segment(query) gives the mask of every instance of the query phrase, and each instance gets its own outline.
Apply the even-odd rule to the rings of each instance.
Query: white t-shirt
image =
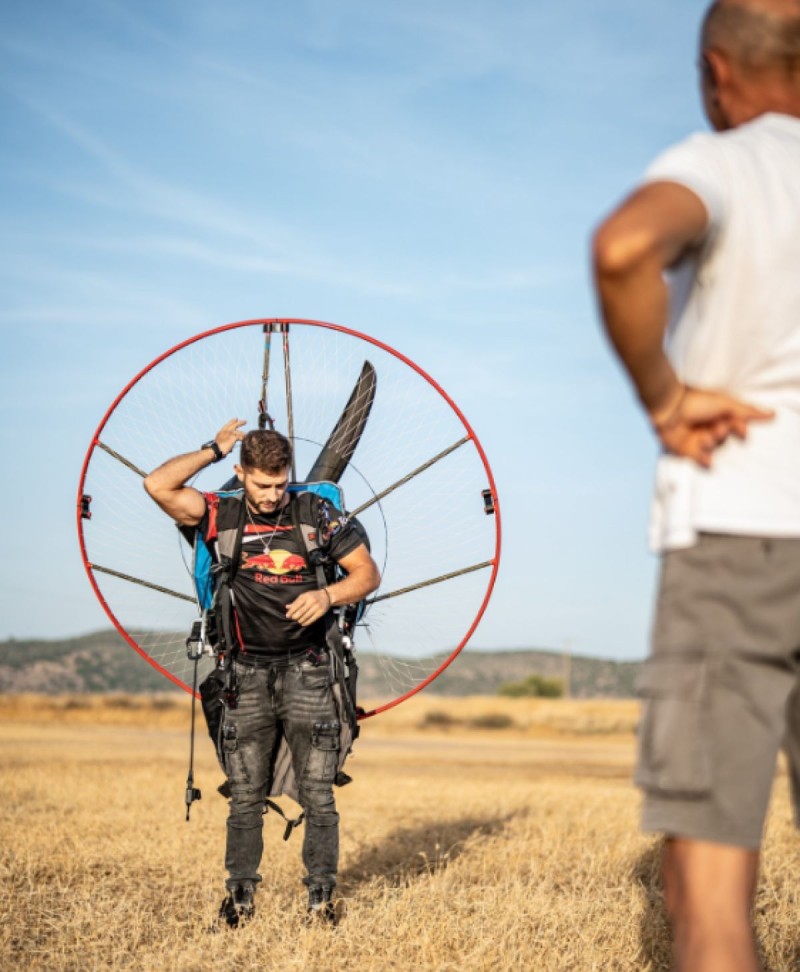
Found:
[[[712,470],[704,470],[691,461],[664,454],[659,461],[650,532],[651,544],[656,551],[692,545],[699,531],[764,536],[800,536],[800,118],[770,113],[729,132],[697,134],[662,154],[647,171],[645,181],[671,181],[687,186],[702,200],[710,217],[703,244],[670,273],[671,319],[667,342],[668,354],[680,378],[691,385],[722,390],[751,403],[776,410],[773,421],[751,423],[746,442],[730,439],[714,454]]]

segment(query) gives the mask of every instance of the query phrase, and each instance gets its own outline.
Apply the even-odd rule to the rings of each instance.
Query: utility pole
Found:
[[[572,646],[573,642],[570,637],[564,640],[564,647],[562,655],[563,663],[563,672],[562,676],[564,687],[564,698],[571,698],[571,683],[572,661]]]

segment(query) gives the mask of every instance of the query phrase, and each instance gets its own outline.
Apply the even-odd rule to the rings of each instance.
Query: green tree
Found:
[[[498,690],[498,695],[514,698],[529,697],[558,698],[564,696],[564,689],[563,682],[559,679],[548,678],[534,673],[520,680],[503,683]]]

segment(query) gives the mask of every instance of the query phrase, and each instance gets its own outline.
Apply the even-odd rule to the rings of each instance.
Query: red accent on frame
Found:
[[[436,679],[458,656],[474,633],[485,612],[494,588],[499,567],[502,534],[500,506],[494,478],[484,450],[477,436],[459,407],[437,382],[413,361],[384,342],[352,329],[327,322],[309,319],[281,318],[256,318],[227,324],[203,332],[176,345],[156,358],[136,375],[122,390],[105,413],[93,437],[82,467],[78,490],[77,521],[81,556],[94,592],[112,623],[128,644],[150,664],[178,686],[191,693],[192,689],[149,656],[128,634],[118,621],[101,593],[88,560],[83,533],[82,502],[85,480],[91,458],[104,428],[119,403],[142,378],[164,360],[186,347],[213,335],[240,328],[275,324],[311,326],[337,331],[362,340],[385,351],[406,364],[432,386],[447,402],[460,420],[479,455],[485,470],[494,502],[496,548],[487,589],[478,611],[466,634],[444,662],[430,675],[413,688],[397,698],[359,715],[359,719],[365,719],[392,708],[416,694]]]

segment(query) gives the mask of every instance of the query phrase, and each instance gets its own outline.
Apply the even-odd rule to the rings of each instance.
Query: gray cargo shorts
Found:
[[[694,547],[664,554],[652,639],[652,655],[644,665],[638,686],[643,702],[639,733],[639,758],[635,779],[644,792],[643,829],[675,836],[755,849],[760,845],[779,748],[784,747],[789,762],[796,823],[800,820],[800,538],[770,539],[702,533]]]

